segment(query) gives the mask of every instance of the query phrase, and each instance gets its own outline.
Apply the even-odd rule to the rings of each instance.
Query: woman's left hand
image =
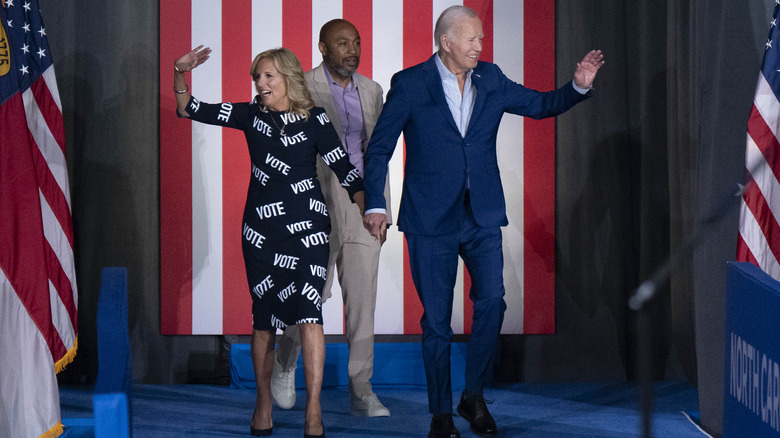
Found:
[[[176,71],[182,73],[193,70],[194,68],[203,63],[208,59],[211,52],[210,48],[199,45],[199,46],[176,60],[174,64]]]

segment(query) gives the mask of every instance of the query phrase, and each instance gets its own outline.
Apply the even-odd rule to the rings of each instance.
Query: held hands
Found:
[[[193,70],[194,68],[203,63],[209,58],[211,51],[208,47],[204,48],[203,45],[199,45],[199,46],[176,60],[174,66],[177,72],[182,73]]]
[[[577,65],[574,75],[574,84],[581,88],[589,88],[594,80],[599,69],[604,65],[605,61],[603,60],[604,56],[600,50],[592,50],[585,55],[585,57]]]
[[[387,223],[387,218],[386,214],[380,213],[370,213],[363,216],[363,224],[372,236],[379,240],[382,245],[386,239]]]
[[[366,216],[364,216],[365,209],[364,206],[364,191],[359,191],[353,195],[353,199],[358,206],[361,214],[364,218],[364,225],[371,233],[371,229],[366,225]],[[383,222],[383,227],[379,232],[378,236],[373,233],[371,235],[380,240],[380,246],[384,243],[386,239],[386,215],[382,214],[372,213],[367,216],[376,216],[380,217]]]

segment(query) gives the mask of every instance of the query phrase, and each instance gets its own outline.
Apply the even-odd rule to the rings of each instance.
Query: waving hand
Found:
[[[574,75],[574,84],[581,88],[589,88],[593,82],[599,69],[605,64],[604,56],[600,50],[592,50],[585,55],[585,57],[577,65]]]

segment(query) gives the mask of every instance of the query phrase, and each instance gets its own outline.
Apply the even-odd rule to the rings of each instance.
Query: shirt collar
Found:
[[[457,79],[454,73],[453,73],[445,66],[440,58],[438,51],[435,55],[435,59],[436,65],[442,79],[442,80],[449,79]],[[473,69],[471,69],[466,72],[466,80],[470,79],[471,75],[472,75]]]

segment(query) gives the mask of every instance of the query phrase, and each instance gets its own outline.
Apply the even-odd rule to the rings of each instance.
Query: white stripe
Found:
[[[322,307],[323,321],[323,329],[325,334],[332,334],[337,335],[344,334],[344,312],[343,297],[341,287],[337,277],[338,277],[337,271],[334,271],[334,278],[331,285],[330,296]]]
[[[432,36],[435,31],[435,25],[438,18],[444,10],[451,6],[458,5],[463,6],[463,0],[432,0],[432,23],[431,27],[432,31]],[[431,54],[437,51],[435,35],[431,41],[432,45],[432,50]],[[420,60],[421,63],[425,60]]]
[[[223,283],[222,212],[222,127],[192,123],[192,228],[193,249],[192,334],[222,334]],[[192,44],[196,46],[202,44],[212,49],[210,59],[192,71],[192,92],[200,101],[217,103],[222,101],[222,86],[221,3],[205,0],[192,0]]]
[[[58,294],[58,291],[52,282],[48,281],[52,323],[60,338],[67,349],[69,350],[75,346],[75,332],[70,320],[68,312]]]
[[[28,127],[46,163],[60,190],[64,195],[70,210],[70,192],[66,161],[63,151],[52,134],[35,100],[31,88],[28,88],[22,95],[25,109],[25,113]]]
[[[451,327],[454,334],[464,334],[464,274],[465,270],[463,261],[459,258],[458,262],[458,266],[455,285],[453,291],[453,300],[451,320]]]
[[[774,93],[762,73],[760,72],[754,100],[754,104],[776,138],[778,138],[778,130],[780,130],[780,102],[778,102],[778,98]]]
[[[52,65],[43,72],[42,76],[49,90],[51,96],[60,112],[62,112],[62,106],[58,89],[55,72],[54,65]]]
[[[387,232],[387,239],[382,247],[380,255],[376,304],[375,333],[390,334],[403,334],[403,311],[404,307],[403,298],[403,236],[394,224]],[[372,4],[372,78],[381,85],[385,94],[389,91],[391,75],[403,68],[403,0],[374,0]],[[389,166],[392,211],[397,217],[399,207],[401,194],[403,170],[403,147],[400,138]]]
[[[497,139],[498,157],[507,206],[509,225],[502,230],[504,258],[504,282],[506,290],[505,300],[507,304],[507,308],[501,333],[523,333],[524,277],[524,249],[525,235],[523,215],[524,178],[523,165],[523,119],[517,116],[508,114],[503,117]],[[500,66],[505,75],[516,82],[523,82],[523,27],[524,20],[522,3],[510,0],[495,0],[493,4],[494,62]]]
[[[745,203],[743,198],[740,210],[739,232],[743,240],[757,261],[762,270],[775,279],[780,279],[780,265],[772,252],[758,223],[750,210]]]
[[[320,28],[327,22],[333,19],[343,17],[343,0],[312,0],[312,18],[311,41],[312,50],[311,53],[311,63],[312,67],[318,66],[322,61],[322,57],[318,47]]]
[[[56,425],[60,418],[59,396],[53,361],[46,342],[41,333],[20,300],[18,295],[8,280],[3,270],[0,268],[0,334],[0,352],[0,389],[0,403],[3,407],[0,411],[0,437],[36,437],[42,435]]]
[[[282,0],[252,0],[252,51],[253,57],[266,50],[282,46]],[[250,84],[250,95],[253,99],[256,93],[254,84]]]

